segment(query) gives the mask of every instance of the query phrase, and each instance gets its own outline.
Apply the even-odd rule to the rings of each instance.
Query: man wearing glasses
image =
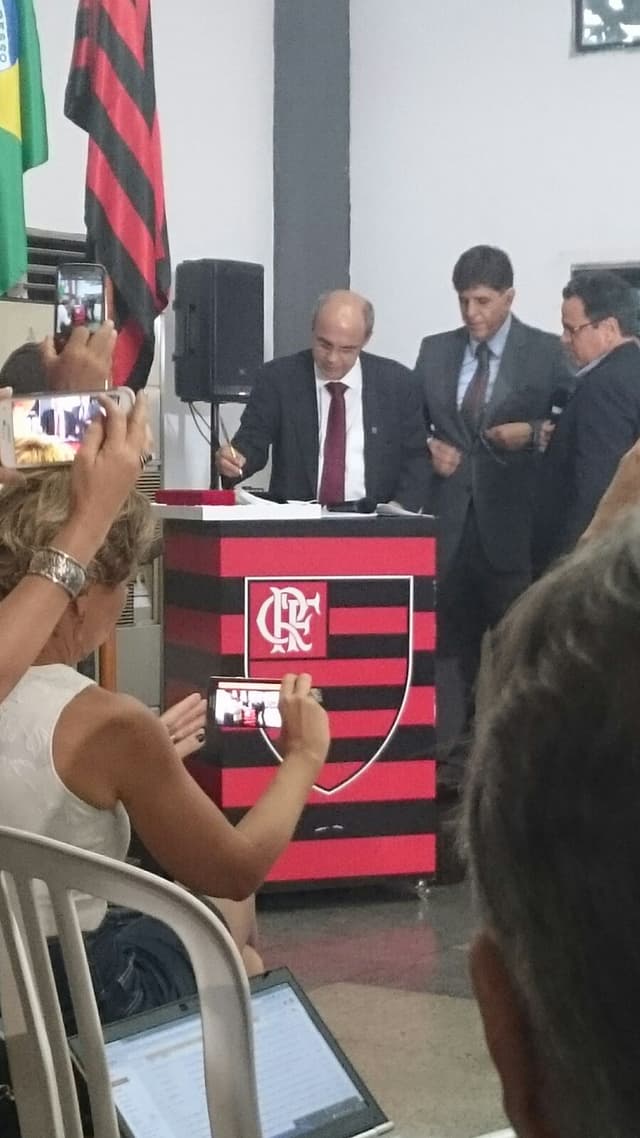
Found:
[[[537,569],[543,569],[556,558],[570,551],[589,524],[599,501],[614,476],[619,460],[640,436],[640,351],[637,340],[640,303],[636,292],[618,273],[601,270],[576,273],[563,290],[562,317],[562,339],[577,367],[576,390],[561,417],[543,461],[535,529],[535,552]]]
[[[363,351],[373,333],[374,313],[371,302],[351,290],[336,290],[320,295],[312,315],[310,349],[270,361],[258,371],[239,429],[231,440],[216,451],[216,468],[224,478],[236,482],[264,469],[271,449],[270,491],[276,499],[317,500],[328,507],[351,502],[354,506],[396,501],[411,512],[421,512],[425,502],[428,473],[420,395],[407,368],[397,362]]]
[[[451,753],[439,761],[438,776],[440,793],[455,792],[462,775],[465,746],[454,741],[459,733],[453,703],[459,670],[466,722],[461,731],[465,735],[472,709],[472,691],[479,662],[482,637],[530,583],[534,482],[550,424],[547,420],[555,388],[568,381],[558,337],[521,323],[511,312],[514,295],[512,262],[504,251],[481,244],[464,251],[453,269],[453,284],[457,293],[464,326],[423,339],[414,372],[421,388],[427,425],[431,475],[430,510],[438,516],[438,603],[439,613],[438,654],[445,700],[441,701],[443,736],[451,734]]]

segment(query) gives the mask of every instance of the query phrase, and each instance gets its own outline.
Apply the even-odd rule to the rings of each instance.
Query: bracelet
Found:
[[[32,557],[27,570],[27,575],[37,575],[45,578],[62,587],[71,599],[76,598],[84,589],[86,582],[86,572],[83,566],[75,559],[66,553],[53,547],[46,547],[35,552]]]

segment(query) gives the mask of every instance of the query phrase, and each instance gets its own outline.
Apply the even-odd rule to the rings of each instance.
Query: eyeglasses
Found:
[[[591,320],[573,328],[564,324],[562,325],[563,333],[573,339],[582,330],[587,327],[595,326],[601,322],[598,320]]]

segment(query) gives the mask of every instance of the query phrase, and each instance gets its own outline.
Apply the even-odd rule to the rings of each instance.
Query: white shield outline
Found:
[[[406,581],[408,585],[408,623],[407,672],[404,691],[394,720],[385,738],[371,758],[349,777],[329,790],[314,783],[313,790],[328,797],[340,791],[362,776],[382,754],[392,739],[398,726],[407,701],[412,682],[413,654],[414,578],[409,574],[346,575],[342,574],[325,575],[321,574],[309,574],[295,576],[277,575],[245,577],[244,592],[244,652],[245,674],[250,677],[249,640],[249,585],[254,582],[289,582],[342,580],[347,581]],[[261,735],[278,761],[282,763],[282,758],[263,728],[259,728]],[[295,664],[304,662],[302,658],[296,658]]]

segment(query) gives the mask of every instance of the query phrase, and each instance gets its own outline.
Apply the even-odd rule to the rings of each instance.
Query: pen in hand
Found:
[[[219,425],[225,444],[229,449],[233,460],[236,463],[238,458],[237,453],[230,440],[229,434],[221,417],[219,420]]]
[[[237,470],[241,473],[244,462],[243,456],[240,456],[232,444],[230,440],[228,432],[221,418],[219,424],[220,431],[224,441],[224,443],[228,450],[231,462],[235,465]]]

